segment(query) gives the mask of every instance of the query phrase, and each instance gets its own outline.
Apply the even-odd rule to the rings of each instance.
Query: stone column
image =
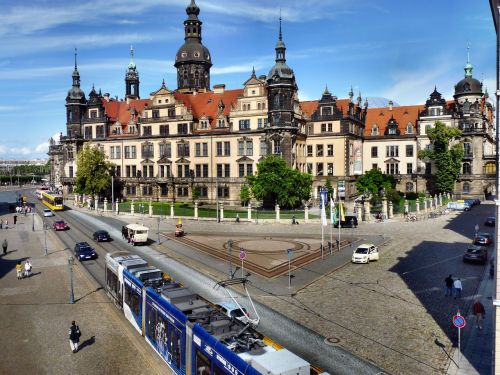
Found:
[[[405,199],[404,206],[404,213],[407,214],[409,213],[409,204],[408,200]]]
[[[252,217],[252,208],[251,203],[248,203],[247,210],[247,217],[248,221],[251,221]]]
[[[195,201],[194,206],[194,219],[196,219],[197,221],[198,217],[198,201]]]
[[[107,211],[107,207],[108,201],[106,197],[104,200],[103,209],[104,213],[108,212]]]
[[[357,202],[355,203],[356,213],[356,214],[358,222],[361,222],[363,219],[363,207],[361,203]]]
[[[443,199],[442,193],[440,193],[438,198],[439,202],[439,206],[442,206],[443,205],[443,201],[442,197]]]
[[[153,211],[152,198],[150,198],[149,205],[149,217],[151,218],[153,215]]]
[[[384,194],[382,197],[382,212],[383,218],[388,218],[388,211],[387,202],[387,198]]]
[[[306,223],[309,222],[309,209],[307,204],[306,204],[304,209],[304,213],[305,217],[304,215],[305,221]]]
[[[222,202],[220,205],[220,219],[221,221],[224,220],[224,205]]]
[[[98,197],[97,194],[94,198],[94,203],[95,201],[94,206],[94,208],[97,212],[98,208]]]
[[[135,201],[136,200],[132,199],[131,204],[131,212],[130,210],[131,215],[134,215],[135,208],[134,205]]]
[[[76,193],[74,196],[74,206],[78,206],[78,196]]]
[[[436,195],[434,195],[434,206],[437,210],[438,206],[438,196]]]
[[[275,207],[276,217],[276,221],[279,222],[280,220],[280,208],[278,204],[277,203]]]
[[[119,212],[119,204],[118,200],[116,200],[115,205],[115,214],[119,215],[118,214]]]
[[[427,198],[428,200],[429,209],[431,212],[433,208],[432,205],[433,207],[433,202],[431,197]]]
[[[420,212],[420,203],[417,197],[416,204],[416,214],[418,215]]]
[[[367,199],[364,203],[364,221],[370,222],[371,220],[372,222],[371,213],[371,206],[369,201]]]
[[[170,216],[173,220],[174,216],[174,208],[175,206],[173,202],[172,202],[170,206]]]
[[[389,204],[389,216],[388,214],[389,219],[393,218],[394,214],[393,213],[393,205],[392,201],[389,201],[388,206]]]

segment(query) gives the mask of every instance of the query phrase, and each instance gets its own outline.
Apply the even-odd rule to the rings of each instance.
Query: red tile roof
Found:
[[[191,110],[195,118],[199,118],[206,115],[214,125],[218,113],[218,107],[220,99],[225,106],[223,113],[227,117],[231,110],[232,105],[236,102],[239,96],[243,95],[243,89],[236,89],[234,90],[226,90],[222,93],[215,93],[211,92],[194,94],[186,94],[174,92],[174,98],[183,102],[185,106]]]
[[[368,108],[365,126],[365,136],[371,136],[372,132],[372,127],[375,123],[378,127],[378,134],[383,136],[387,125],[392,116],[395,119],[402,134],[406,134],[406,128],[408,123],[411,122],[414,127],[414,133],[416,133],[416,126],[419,114],[425,107],[424,105],[413,105],[409,106],[403,106],[393,107],[392,110],[388,107],[372,108]]]
[[[135,109],[137,114],[141,114],[145,107],[150,101],[149,99],[142,99],[132,100],[128,103],[125,101],[107,101],[103,99],[103,105],[105,109],[106,113],[112,123],[118,121],[123,125],[127,125],[130,120],[132,114],[132,110]]]
[[[299,103],[301,108],[303,112],[306,117],[311,118],[312,114],[317,110],[319,103],[318,99],[314,101],[303,101]],[[337,102],[337,107],[341,110],[344,115],[347,115],[349,106],[349,99],[337,99],[336,104]]]

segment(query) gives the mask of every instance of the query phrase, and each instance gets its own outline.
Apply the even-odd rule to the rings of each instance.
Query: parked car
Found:
[[[473,262],[475,263],[486,264],[487,260],[487,249],[481,246],[475,245],[469,245],[464,255],[463,256],[463,261],[466,262]]]
[[[474,241],[473,241],[475,245],[488,245],[492,244],[492,241],[493,237],[491,233],[484,232],[480,232],[474,237]]]
[[[65,230],[69,229],[69,227],[67,223],[64,222],[66,221],[60,220],[56,220],[58,221],[54,221],[53,225],[53,229],[56,231]]]
[[[346,215],[343,220],[340,221],[340,224],[342,228],[356,228],[358,225],[358,221],[356,216],[352,215]],[[336,228],[338,228],[339,223],[338,222],[333,226]]]
[[[53,211],[47,208],[46,208],[44,209],[43,210],[43,216],[46,217],[50,217],[54,216],[54,215]]]
[[[80,242],[75,244],[74,251],[75,257],[80,261],[92,259],[97,259],[97,254],[93,248],[86,242]]]
[[[492,216],[487,218],[484,224],[486,226],[495,226],[495,222],[496,220],[494,216]]]
[[[109,241],[111,240],[111,238],[108,232],[104,230],[100,230],[93,233],[93,237],[94,241],[98,242]]]
[[[358,246],[356,250],[353,252],[352,259],[352,263],[369,263],[370,261],[379,260],[379,255],[378,248],[374,244],[366,243]]]

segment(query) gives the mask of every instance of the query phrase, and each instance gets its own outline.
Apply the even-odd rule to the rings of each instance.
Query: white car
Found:
[[[379,254],[378,247],[373,244],[366,243],[358,246],[356,250],[353,252],[352,259],[352,263],[369,263],[370,261],[379,260]]]
[[[54,212],[53,214],[52,210],[48,209],[44,209],[43,212],[43,216],[46,217],[50,217],[54,216]]]

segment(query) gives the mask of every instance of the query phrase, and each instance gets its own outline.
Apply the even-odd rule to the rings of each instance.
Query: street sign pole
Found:
[[[240,248],[239,259],[240,257],[241,263],[241,276],[243,279],[244,275],[244,260],[246,257],[246,253],[244,249],[242,248]]]
[[[291,286],[291,259],[293,254],[293,250],[292,249],[288,249],[287,251],[288,261],[288,287],[290,290]]]
[[[460,361],[461,351],[461,329],[465,327],[466,323],[465,317],[461,316],[459,309],[457,315],[453,316],[452,323],[457,327],[458,331],[458,362]]]

